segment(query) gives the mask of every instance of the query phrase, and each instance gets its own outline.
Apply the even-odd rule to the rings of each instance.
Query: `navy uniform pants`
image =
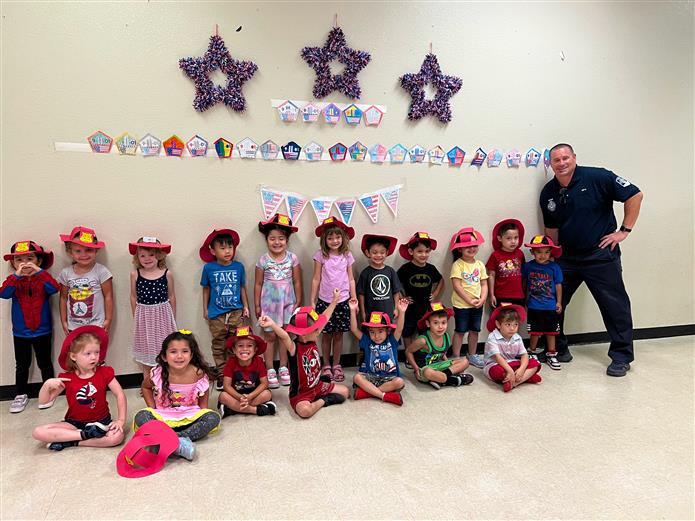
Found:
[[[563,309],[560,318],[561,332],[555,341],[558,353],[566,352],[568,348],[567,338],[564,333],[564,316],[568,305],[573,295],[582,283],[586,284],[598,306],[605,326],[611,340],[608,355],[614,361],[628,363],[634,361],[633,336],[633,328],[630,301],[623,282],[619,248],[611,252],[607,247],[582,256],[560,257],[557,261],[563,271]]]

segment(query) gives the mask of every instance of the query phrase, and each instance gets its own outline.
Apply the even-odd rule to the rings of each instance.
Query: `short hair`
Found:
[[[554,151],[561,148],[568,148],[571,152],[573,154],[575,153],[573,148],[570,144],[564,143],[558,143],[551,148],[549,152],[551,155],[553,151]]]
[[[513,309],[502,309],[497,316],[496,319],[497,322],[501,323],[506,320],[509,321],[513,321],[520,322],[521,318],[517,310]]]
[[[497,236],[501,236],[508,231],[513,230],[518,230],[518,226],[514,223],[509,222],[511,223],[506,223],[501,226],[500,227],[497,232]]]
[[[229,234],[218,234],[211,242],[210,247],[212,248],[216,244],[220,246],[226,246],[228,245],[234,247],[234,242],[232,236]]]
[[[330,225],[323,228],[320,238],[320,246],[323,257],[329,258],[330,250],[327,243],[327,239],[330,234],[339,234],[342,238],[342,242],[340,247],[338,253],[343,255],[349,252],[349,238],[345,230],[336,225]]]
[[[275,223],[270,223],[260,226],[259,225],[259,229],[266,239],[268,238],[270,232],[274,230],[278,230],[282,232],[285,236],[288,241],[292,232],[287,227],[281,226]]]
[[[365,244],[366,250],[369,251],[373,245],[382,245],[388,251],[391,245],[390,240],[384,237],[376,236],[374,237],[370,237],[366,239]]]
[[[422,245],[430,249],[432,249],[432,244],[430,239],[422,238],[417,238],[416,240],[409,244],[408,245],[408,249],[413,250],[418,247],[416,246]]]

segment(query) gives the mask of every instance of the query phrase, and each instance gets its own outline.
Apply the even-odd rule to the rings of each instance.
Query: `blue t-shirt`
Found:
[[[231,265],[225,266],[221,265],[216,262],[209,262],[204,266],[201,279],[201,286],[210,286],[210,296],[208,306],[208,318],[212,318],[234,310],[242,309],[243,305],[241,301],[241,288],[245,283],[245,272],[244,267],[240,262],[232,261]]]
[[[556,292],[556,284],[560,284],[564,281],[562,271],[557,263],[553,261],[543,265],[539,264],[534,259],[522,265],[522,276],[526,282],[528,299],[527,305],[529,309],[542,310],[556,310],[557,297]]]
[[[371,340],[368,334],[363,334],[359,342],[359,346],[364,352],[364,362],[358,371],[372,374],[382,377],[395,377],[400,376],[397,354],[397,350],[399,343],[391,332],[383,344],[374,344]]]

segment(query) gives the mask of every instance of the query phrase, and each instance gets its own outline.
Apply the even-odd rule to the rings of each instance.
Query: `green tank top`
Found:
[[[423,334],[418,336],[418,338],[423,338],[426,342],[426,349],[421,349],[415,353],[416,362],[419,367],[422,367],[442,360],[444,355],[447,353],[451,345],[451,342],[449,334],[445,332],[443,339],[443,345],[440,347],[436,346],[430,336],[429,331],[427,331]]]

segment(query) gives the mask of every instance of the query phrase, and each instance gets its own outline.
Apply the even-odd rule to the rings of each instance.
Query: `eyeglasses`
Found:
[[[568,193],[568,187],[564,187],[559,190],[560,201],[563,205],[567,203]]]

